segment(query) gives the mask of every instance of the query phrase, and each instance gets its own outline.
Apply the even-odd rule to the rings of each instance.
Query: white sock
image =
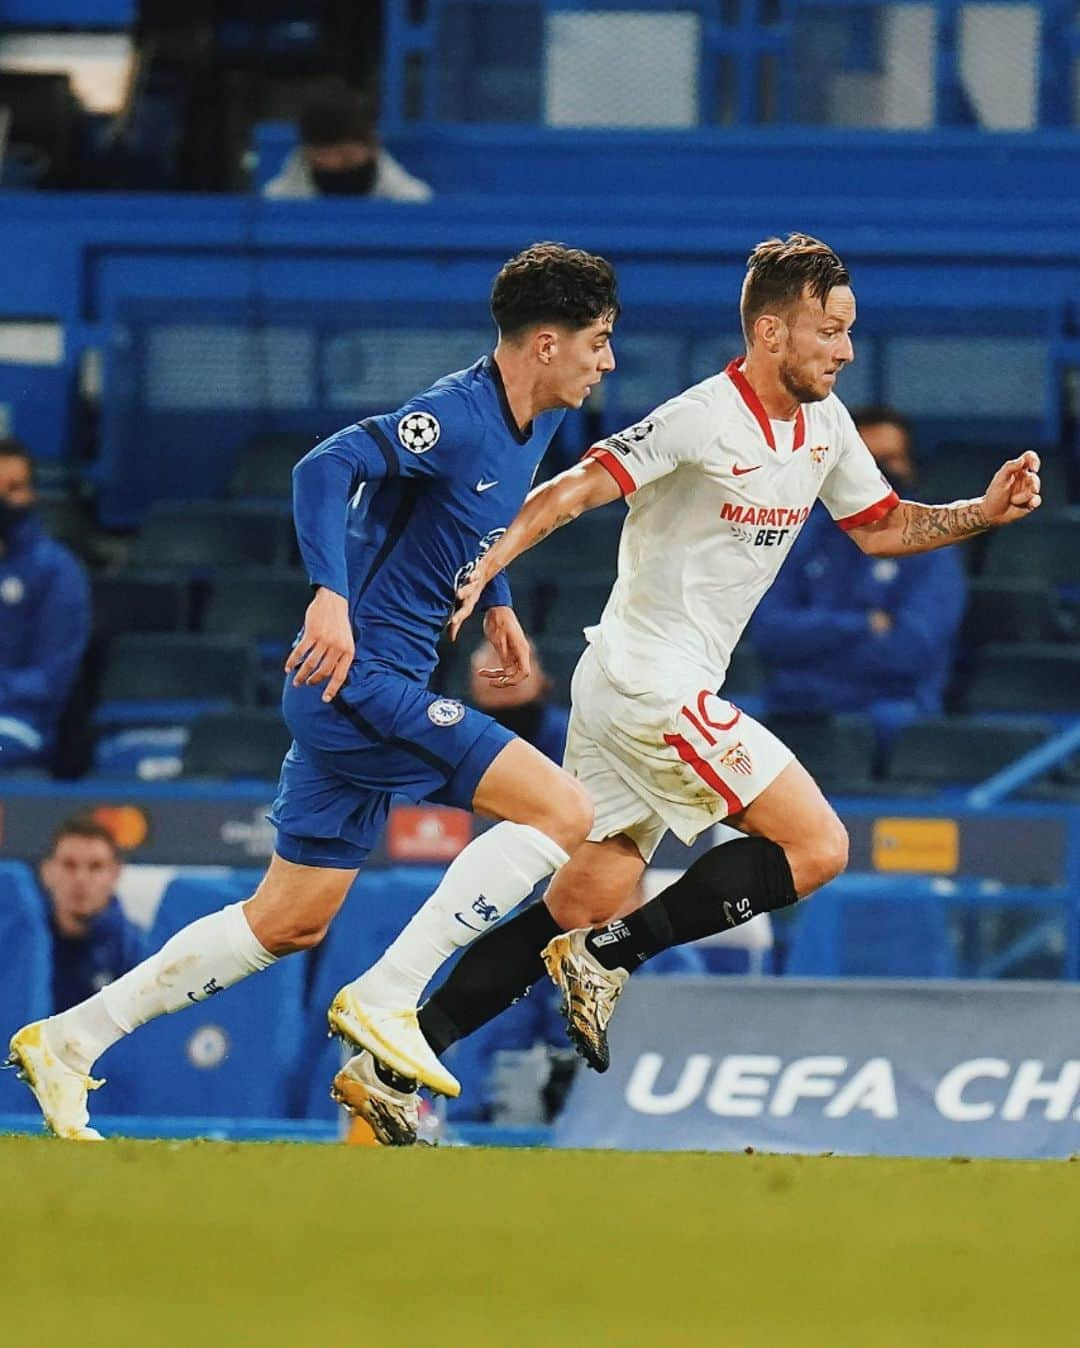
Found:
[[[438,887],[376,964],[351,985],[364,1000],[378,1005],[397,1006],[416,1003],[431,978],[455,949],[469,944],[520,903],[541,880],[566,863],[568,855],[556,842],[534,827],[503,821],[472,841],[453,861]]]
[[[88,1072],[97,1058],[115,1042],[149,1020],[204,1000],[276,961],[255,937],[239,902],[193,922],[172,936],[160,950],[87,1000],[46,1021],[46,1035],[53,1052],[76,1071]]]

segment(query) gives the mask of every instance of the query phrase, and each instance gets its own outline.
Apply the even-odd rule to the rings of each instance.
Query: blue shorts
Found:
[[[331,705],[321,701],[325,685],[293,687],[291,675],[286,678],[282,711],[294,741],[283,763],[277,793],[269,818],[278,830],[275,850],[284,858],[299,864],[350,869],[360,866],[374,847],[387,820],[392,795],[470,809],[477,786],[492,761],[515,736],[488,716],[385,669],[354,665],[345,686]]]

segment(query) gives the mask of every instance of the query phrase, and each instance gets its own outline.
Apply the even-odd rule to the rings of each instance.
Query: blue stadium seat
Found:
[[[792,751],[824,790],[857,793],[868,790],[873,773],[875,747],[873,729],[868,717],[853,712],[831,716],[767,715],[766,724]]]
[[[1077,689],[1080,685],[1080,649],[1076,645],[1026,644],[992,644],[981,648],[976,659],[975,670],[966,694],[967,707],[973,712],[1034,713],[1075,714],[1078,706]],[[1075,566],[1075,552],[1070,562]]]
[[[221,568],[284,565],[290,560],[293,534],[290,517],[278,510],[217,503],[187,503],[181,504],[159,504],[150,510],[135,546],[133,562],[140,567],[174,568],[187,571],[214,570]]]
[[[583,629],[598,622],[612,588],[613,576],[600,577],[571,575],[564,579],[560,579],[545,612],[542,632],[545,639],[551,638],[580,640]]]
[[[1021,526],[993,531],[986,539],[983,572],[985,577],[1004,578],[1022,577],[1040,579],[1051,585],[1076,585],[1076,559],[1080,551],[1080,508],[1040,511],[1037,520],[1022,522]]]
[[[1064,635],[1065,618],[1057,610],[1051,588],[1045,580],[1025,576],[975,579],[969,583],[967,604],[959,643],[961,650],[993,643],[1018,642],[1051,642]]]
[[[316,444],[316,438],[309,432],[262,432],[250,438],[242,448],[230,476],[228,487],[230,497],[290,502],[292,490],[292,468]]]
[[[187,583],[173,574],[141,571],[125,571],[93,575],[91,583],[94,636],[108,638],[122,632],[167,632],[185,630],[188,624],[190,604]]]
[[[282,761],[291,744],[291,736],[278,709],[233,708],[229,711],[202,715],[192,723],[183,754],[182,776],[186,778],[209,778],[223,780],[257,780],[277,782]]]
[[[846,976],[945,978],[956,976],[956,960],[944,905],[935,896],[911,892],[915,886],[909,877],[848,876],[838,884],[825,888],[797,908],[784,972],[789,976],[821,977]]]
[[[269,568],[223,572],[214,579],[202,624],[207,633],[247,638],[257,642],[264,659],[272,660],[277,671],[290,644],[303,624],[305,611],[311,599],[312,590],[307,578],[299,572]]]
[[[398,867],[360,873],[321,947],[313,953],[313,973],[292,1092],[293,1111],[301,1117],[331,1119],[337,1118],[337,1108],[329,1098],[329,1085],[342,1060],[341,1044],[327,1038],[326,1008],[340,987],[374,963],[439,883],[444,872],[440,868]]]
[[[108,643],[99,705],[91,718],[98,737],[94,752],[94,771],[100,775],[160,780],[178,775],[188,735],[187,726],[200,716],[255,703],[259,673],[259,655],[254,643],[235,637],[169,633],[152,636],[143,634],[117,636]]]
[[[51,941],[40,895],[29,868],[20,862],[0,862],[0,1059],[6,1056],[6,1044],[12,1033],[25,1023],[46,1017],[51,1011]],[[14,1072],[0,1072],[0,1113],[37,1113],[37,1105],[29,1090],[19,1082]]]
[[[286,1116],[288,1085],[299,1047],[306,968],[305,957],[293,955],[207,1001],[151,1022],[110,1050],[100,1065],[108,1084],[95,1101],[99,1113],[214,1118],[270,1118]],[[204,915],[249,896],[258,880],[257,872],[237,871],[176,879],[166,888],[149,940],[154,950],[182,927]]]
[[[1036,717],[927,717],[900,730],[894,745],[887,771],[887,781],[932,792],[946,785],[972,785],[991,777],[1025,754],[1038,747],[1050,737],[1052,727]]]
[[[95,716],[97,726],[139,726],[187,722],[203,711],[253,703],[257,684],[258,662],[256,649],[243,638],[172,633],[168,634],[119,636],[109,643],[101,690],[101,703]]]

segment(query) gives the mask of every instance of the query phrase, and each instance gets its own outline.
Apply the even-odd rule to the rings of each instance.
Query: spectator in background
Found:
[[[965,603],[965,580],[955,549],[930,551],[898,560],[870,557],[856,548],[819,505],[814,509],[779,576],[761,602],[749,629],[751,639],[765,669],[765,714],[865,712],[872,718],[880,749],[887,749],[897,730],[919,717],[940,714]],[[869,407],[853,413],[856,426],[887,479],[902,497],[910,495],[917,475],[908,420],[889,407]]]
[[[332,87],[308,100],[301,110],[299,121],[300,146],[290,153],[278,175],[265,184],[264,196],[280,199],[301,199],[327,195],[377,198],[402,202],[426,202],[432,197],[431,187],[408,173],[379,143],[372,104],[356,91],[343,87]]]
[[[61,824],[54,835],[49,854],[40,865],[40,880],[47,899],[53,958],[52,985],[54,1014],[79,1003],[144,959],[144,934],[125,915],[114,893],[122,868],[115,841],[107,829],[93,819],[75,817]]]
[[[469,700],[513,733],[534,746],[554,762],[561,765],[565,749],[569,714],[568,709],[551,703],[548,698],[552,685],[551,680],[544,670],[536,647],[530,642],[531,668],[528,678],[514,686],[497,686],[482,674],[483,669],[498,668],[500,661],[490,644],[483,642],[474,651],[470,659],[470,685]]]
[[[90,604],[88,579],[82,565],[67,548],[46,536],[36,516],[33,464],[30,454],[18,440],[0,438],[0,771],[49,761],[61,716],[73,689],[89,637]]]

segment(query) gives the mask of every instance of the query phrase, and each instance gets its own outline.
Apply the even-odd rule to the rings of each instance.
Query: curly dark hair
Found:
[[[838,255],[826,244],[806,234],[792,233],[786,239],[770,238],[758,244],[748,259],[740,306],[743,331],[748,345],[752,342],[754,321],[764,313],[783,313],[797,303],[806,291],[823,305],[833,287],[850,285],[850,274]]]
[[[513,337],[532,325],[542,323],[559,323],[576,331],[609,314],[614,322],[620,311],[614,269],[604,258],[554,242],[541,242],[530,246],[504,264],[494,281],[490,302],[492,315],[502,337]]]

